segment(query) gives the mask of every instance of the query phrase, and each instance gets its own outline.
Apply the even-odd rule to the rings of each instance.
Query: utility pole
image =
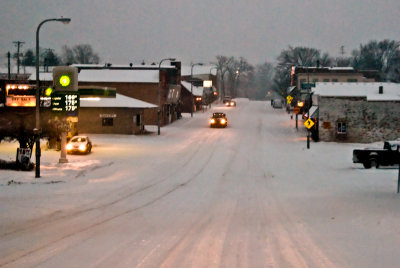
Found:
[[[8,63],[8,80],[11,80],[11,72],[10,57],[11,57],[10,52],[7,53]]]
[[[18,41],[13,41],[13,42],[17,48],[17,74],[19,74],[20,58],[19,59],[20,55],[20,47],[22,47],[22,45],[26,42]]]
[[[309,72],[308,67],[306,67],[307,73],[307,90],[309,90],[308,95],[309,93],[308,115],[308,119],[310,119],[310,114],[309,112],[310,108],[311,92],[311,88],[309,80]],[[310,149],[310,131],[308,128],[307,133],[307,149]]]
[[[340,53],[342,57],[344,56],[345,52],[344,46],[343,44],[340,48]]]

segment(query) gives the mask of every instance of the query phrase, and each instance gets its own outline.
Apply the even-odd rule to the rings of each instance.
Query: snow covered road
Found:
[[[34,172],[0,171],[0,267],[398,267],[400,250],[400,195],[396,194],[397,180],[397,168],[365,169],[351,162],[352,148],[365,146],[359,144],[311,143],[311,149],[306,149],[305,131],[295,129],[295,123],[283,109],[273,110],[267,102],[257,102],[239,99],[235,108],[215,107],[203,113],[198,112],[161,129],[161,136],[91,135],[94,145],[92,154],[85,156],[68,156],[69,164],[58,164],[59,152],[43,151],[42,162],[42,178],[34,180]],[[208,118],[213,111],[227,112],[229,128],[224,129],[212,129],[208,127]],[[14,157],[16,144],[0,143],[0,159],[8,160]]]

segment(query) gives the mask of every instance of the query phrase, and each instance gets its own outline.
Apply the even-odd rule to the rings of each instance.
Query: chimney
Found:
[[[379,86],[379,94],[383,94],[383,86]]]

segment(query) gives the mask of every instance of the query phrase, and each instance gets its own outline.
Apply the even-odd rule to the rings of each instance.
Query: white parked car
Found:
[[[87,154],[91,152],[92,147],[92,143],[89,138],[88,136],[75,136],[73,137],[72,137],[66,146],[67,152],[68,153],[70,154],[75,153]]]

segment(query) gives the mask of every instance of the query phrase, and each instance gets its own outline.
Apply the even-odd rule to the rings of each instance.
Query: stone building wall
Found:
[[[335,141],[352,142],[367,143],[386,140],[392,140],[400,138],[400,101],[368,101],[364,98],[359,97],[357,98],[323,97],[320,96],[318,101],[319,105],[319,137],[321,141]],[[338,122],[344,122],[346,126],[346,134],[338,134]]]

